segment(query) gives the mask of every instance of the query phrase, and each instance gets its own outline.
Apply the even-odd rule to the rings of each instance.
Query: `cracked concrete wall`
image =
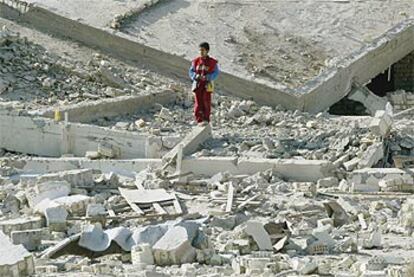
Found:
[[[96,151],[100,143],[105,142],[121,150],[118,158],[142,158],[159,156],[162,145],[160,138],[149,137],[135,133],[126,131],[119,131],[106,128],[82,124],[69,123],[66,128],[64,122],[57,123],[51,120],[40,118],[34,118],[19,116],[0,115],[0,147],[7,150],[36,155],[51,157],[59,157],[66,153],[70,153],[76,156],[81,157],[85,156],[86,151]]]

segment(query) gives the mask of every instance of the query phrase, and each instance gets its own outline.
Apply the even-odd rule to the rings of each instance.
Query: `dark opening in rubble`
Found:
[[[388,92],[392,92],[398,90],[404,90],[408,92],[414,92],[414,51],[396,63],[394,64],[387,70],[373,78],[369,84],[367,84],[367,88],[371,90],[375,94],[382,97],[386,95]]]
[[[414,92],[414,51],[399,61],[392,65],[387,69],[373,78],[366,86],[371,92],[378,96],[389,98],[389,93],[401,90],[408,92]],[[345,97],[330,107],[329,113],[335,115],[346,115],[351,116],[370,115],[362,103],[351,100]]]
[[[366,109],[362,103],[348,99],[349,98],[345,97],[330,107],[328,112],[333,115],[355,116],[358,116],[369,115],[368,111]]]
[[[390,68],[384,72],[378,75],[367,84],[366,87],[375,94],[382,97],[386,96],[387,92],[395,91],[394,86],[394,76],[392,73],[392,67]],[[388,71],[391,70],[391,72]]]

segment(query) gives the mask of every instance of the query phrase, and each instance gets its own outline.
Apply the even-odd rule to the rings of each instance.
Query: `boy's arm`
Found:
[[[191,67],[190,67],[188,72],[189,76],[193,82],[196,78],[196,74],[195,69],[194,62],[192,62]]]
[[[218,64],[216,64],[213,71],[209,74],[207,74],[207,79],[208,81],[212,81],[216,80],[220,72],[220,69]]]

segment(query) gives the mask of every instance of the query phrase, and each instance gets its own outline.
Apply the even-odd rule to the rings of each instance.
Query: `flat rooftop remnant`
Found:
[[[370,43],[396,24],[414,15],[414,8],[412,3],[404,1],[390,2],[375,2],[375,9],[372,9],[373,2],[367,1],[322,1],[267,1],[259,3],[242,1],[221,1],[217,2],[187,0],[183,1],[166,1],[127,21],[121,30],[138,38],[139,41],[157,49],[182,55],[187,59],[192,59],[197,52],[198,42],[209,41],[212,46],[212,52],[219,60],[221,65],[225,71],[235,75],[253,79],[262,79],[272,83],[278,83],[294,89],[316,76],[328,66],[346,57],[359,48]]]

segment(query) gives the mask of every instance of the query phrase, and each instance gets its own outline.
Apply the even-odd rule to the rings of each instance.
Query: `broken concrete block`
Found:
[[[378,230],[374,230],[369,234],[369,238],[363,240],[363,248],[368,249],[377,248],[381,248],[382,246],[382,235],[380,231]]]
[[[406,192],[411,193],[409,192],[414,192],[414,181],[412,177],[413,176],[408,176],[404,175],[402,176],[398,176],[393,178],[385,179],[381,179],[378,184],[380,188],[381,191],[388,192]]]
[[[371,167],[378,163],[380,160],[384,158],[384,151],[382,142],[378,142],[373,144],[367,148],[365,152],[363,154],[358,164],[358,168],[362,168]]]
[[[263,224],[260,222],[251,220],[246,222],[246,227],[244,228],[244,232],[248,235],[252,237],[253,239],[257,244],[260,250],[272,250],[273,248],[269,234],[266,231]]]
[[[356,168],[356,167],[359,163],[360,162],[360,158],[356,157],[352,159],[343,163],[343,167],[348,171],[351,171]]]
[[[326,188],[337,187],[339,183],[338,179],[335,177],[329,177],[325,178],[318,180],[317,184],[317,188]]]
[[[62,171],[57,173],[44,174],[37,178],[37,183],[41,183],[55,181],[64,181],[68,182],[72,186],[92,186],[94,183],[94,176],[95,170],[91,169],[77,169],[73,170]]]
[[[65,231],[66,229],[66,219],[68,215],[68,213],[64,207],[57,205],[53,206],[51,206],[45,209],[44,213],[46,220],[47,226],[48,226],[50,230],[57,231]]]
[[[14,245],[4,233],[0,231],[0,276],[28,276],[34,274],[34,267],[33,256],[21,245]]]
[[[77,194],[79,195],[73,195],[62,197],[57,198],[52,201],[56,203],[59,205],[61,205],[66,208],[66,210],[72,214],[79,215],[85,215],[87,205],[93,201],[93,198],[89,197],[90,196],[83,195]]]
[[[31,251],[35,250],[40,246],[43,232],[42,229],[31,229],[33,230],[16,231],[12,231],[11,234],[12,243],[17,245],[22,244],[27,250]]]
[[[168,229],[168,225],[159,224],[161,225],[152,225],[141,227],[134,231],[131,238],[137,244],[142,244],[147,243],[151,246],[152,246],[166,233]]]
[[[0,231],[4,232],[5,234],[10,235],[12,231],[19,231],[33,229],[38,229],[44,227],[44,220],[40,217],[34,217],[30,218],[19,218],[0,221]]]
[[[139,265],[137,264],[153,265],[154,263],[154,259],[151,247],[149,244],[145,244],[136,245],[132,247],[131,252],[131,258],[132,264],[134,264]]]
[[[196,254],[195,248],[191,244],[190,237],[187,229],[181,226],[175,226],[170,229],[167,232],[153,247],[154,258],[157,265],[167,265],[189,263],[195,262]]]
[[[83,247],[89,249],[93,251],[102,251],[106,250],[109,246],[111,242],[111,240],[108,235],[109,234],[105,233],[102,229],[102,226],[98,223],[93,225],[91,224],[85,226],[83,231],[79,239],[78,244]]]
[[[30,189],[26,191],[26,196],[29,206],[33,208],[42,201],[46,199],[52,200],[61,197],[69,195],[70,191],[71,191],[71,187],[69,183],[65,181],[51,181],[37,184],[34,189]]]
[[[97,217],[101,217],[106,215],[106,211],[105,207],[101,204],[88,204],[87,207],[86,212],[86,216],[89,217],[93,217],[91,218]]]
[[[338,202],[334,201],[328,201],[324,203],[323,204],[327,212],[329,217],[333,219],[334,225],[336,227],[344,225],[349,223],[349,217],[345,210],[343,208]]]
[[[375,117],[372,120],[369,126],[370,131],[376,135],[383,137],[387,136],[388,135],[393,123],[392,117],[388,112],[384,110],[380,110],[375,113]]]

